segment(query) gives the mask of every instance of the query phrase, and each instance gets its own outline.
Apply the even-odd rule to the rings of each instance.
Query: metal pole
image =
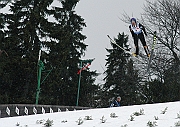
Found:
[[[38,82],[37,90],[36,97],[36,103],[34,104],[38,104],[38,102],[40,91],[40,82],[41,78],[42,64],[43,64],[41,60],[40,61],[41,53],[41,48],[39,51],[38,64],[38,78],[37,76]]]
[[[78,106],[79,97],[80,87],[81,74],[81,71],[80,71],[78,84],[78,88],[77,99],[76,106]],[[80,68],[82,68],[82,59],[80,62]]]
[[[40,91],[40,86],[41,82],[40,84],[41,78],[41,74],[43,67],[43,62],[41,61],[39,61],[38,66],[39,67],[38,74],[38,84],[37,89],[36,100],[36,104],[38,104],[38,102]]]
[[[48,74],[46,76],[42,82],[41,83],[41,78],[42,70],[46,69],[44,67],[44,63],[40,60],[41,54],[41,50],[39,50],[39,54],[38,63],[38,73],[37,78],[38,82],[37,89],[36,99],[36,103],[34,104],[38,104],[38,102],[40,91],[40,85],[44,82],[51,72],[53,68],[52,67],[51,65],[51,70],[49,70]]]

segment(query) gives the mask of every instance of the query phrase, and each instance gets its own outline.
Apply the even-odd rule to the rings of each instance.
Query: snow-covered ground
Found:
[[[52,113],[23,116],[16,117],[2,118],[0,120],[0,127],[17,127],[18,122],[20,127],[44,127],[44,123],[49,119],[49,120],[53,120],[53,124],[52,127],[147,127],[147,123],[151,121],[153,124],[154,120],[159,127],[175,127],[175,123],[177,123],[180,119],[180,101],[176,102],[164,103],[154,104],[140,105],[111,108],[92,109],[88,110],[71,111],[63,112]],[[83,121],[84,122],[80,125],[79,126],[77,122],[80,117]],[[140,109],[142,114],[144,113],[144,115],[136,116],[132,115],[135,113],[136,114],[140,113]],[[110,114],[113,114],[114,112],[117,117],[114,118],[110,117]],[[91,119],[93,120],[85,120],[84,118],[88,116],[93,118]],[[134,121],[130,121],[131,115],[134,117]],[[105,122],[103,124],[101,118],[104,116],[104,117]],[[167,110],[164,115],[162,113],[166,108],[167,106]],[[157,119],[156,121],[154,117],[158,117],[158,121]],[[41,119],[43,123],[40,124]],[[179,117],[178,119],[178,115],[179,113]]]

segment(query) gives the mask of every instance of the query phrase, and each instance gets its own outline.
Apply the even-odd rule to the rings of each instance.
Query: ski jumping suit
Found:
[[[139,53],[138,40],[140,39],[141,42],[148,57],[150,56],[147,44],[146,43],[144,36],[145,33],[146,37],[147,35],[145,28],[142,24],[138,23],[137,22],[135,26],[132,25],[132,23],[129,27],[131,33],[134,40],[134,45],[135,43],[136,50],[135,54],[138,55],[139,55]],[[144,31],[144,34],[143,33]]]

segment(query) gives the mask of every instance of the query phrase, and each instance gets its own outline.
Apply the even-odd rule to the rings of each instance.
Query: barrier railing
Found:
[[[91,109],[88,107],[70,106],[66,106],[50,105],[41,105],[25,104],[2,104],[4,105],[0,105],[0,118],[9,117],[19,116],[28,115],[43,114],[47,113],[60,112],[67,111],[82,110]]]

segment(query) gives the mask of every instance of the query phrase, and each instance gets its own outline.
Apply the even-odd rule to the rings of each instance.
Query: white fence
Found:
[[[8,104],[6,105],[0,105],[0,118],[9,117],[17,116],[28,115],[32,115],[41,114],[50,113],[59,112],[68,111],[81,110],[90,109],[89,107],[69,106],[64,106],[48,105],[37,105],[21,104]]]

